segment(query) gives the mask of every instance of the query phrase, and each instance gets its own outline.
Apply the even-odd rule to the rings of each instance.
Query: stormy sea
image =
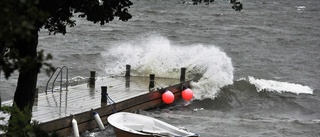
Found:
[[[126,64],[130,64],[133,76],[149,76],[152,72],[157,76],[172,78],[178,78],[180,74],[178,70],[182,67],[187,68],[187,78],[199,77],[191,83],[194,96],[193,100],[187,103],[182,102],[155,109],[138,112],[159,119],[176,126],[184,128],[199,134],[203,137],[272,137],[315,137],[320,136],[320,17],[320,0],[242,0],[243,10],[239,12],[231,8],[232,4],[224,0],[216,0],[211,4],[207,5],[203,4],[196,5],[180,0],[132,0],[133,4],[128,11],[134,16],[126,22],[115,20],[103,26],[89,22],[84,19],[75,17],[77,26],[67,29],[67,35],[58,34],[50,36],[46,30],[40,30],[39,49],[52,54],[54,58],[51,62],[55,67],[68,66],[70,81],[74,83],[86,79],[89,75],[89,71],[96,71],[99,77],[122,74]],[[17,73],[6,80],[2,74],[0,78],[1,82],[0,88],[2,101],[12,99],[17,81]],[[81,134],[85,137],[115,137],[111,125],[106,125],[107,129],[103,131],[92,130]],[[38,78],[38,87],[43,93],[48,76],[42,71]]]

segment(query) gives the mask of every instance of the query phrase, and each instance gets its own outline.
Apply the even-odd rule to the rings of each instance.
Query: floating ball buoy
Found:
[[[77,126],[77,122],[73,117],[72,121],[72,125],[74,134],[74,137],[80,137],[79,133],[78,124]]]
[[[104,130],[105,128],[105,127],[102,122],[98,113],[94,111],[93,114],[93,116],[95,120],[96,121],[98,126],[100,130]]]
[[[167,104],[171,104],[174,100],[174,96],[172,92],[170,91],[165,91],[162,95],[162,101]]]
[[[193,97],[193,93],[191,89],[190,88],[186,88],[188,89],[183,90],[181,94],[182,94],[182,98],[187,101],[190,101]]]

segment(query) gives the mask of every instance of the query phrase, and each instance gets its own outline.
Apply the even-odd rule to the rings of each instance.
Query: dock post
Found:
[[[130,77],[126,77],[125,84],[125,88],[128,89],[130,88]]]
[[[126,65],[126,70],[125,77],[130,77],[130,72],[131,66],[130,65]]]
[[[131,66],[130,65],[126,65],[126,70],[125,79],[126,77],[125,82],[125,88],[128,89],[129,89],[130,85],[130,70]]]
[[[90,71],[89,85],[89,87],[94,87],[95,85],[95,71]]]
[[[155,74],[150,74],[149,88],[149,91],[150,89],[155,87]]]
[[[186,68],[181,68],[180,82],[184,83],[185,81],[185,76]]]
[[[107,105],[107,86],[101,86],[101,106],[103,106]]]

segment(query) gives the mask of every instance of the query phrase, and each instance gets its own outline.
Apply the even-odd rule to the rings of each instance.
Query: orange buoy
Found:
[[[166,91],[162,94],[162,101],[167,104],[171,104],[174,100],[174,96],[172,92],[168,90]]]
[[[193,97],[193,93],[191,89],[190,88],[186,88],[188,89],[183,90],[181,94],[182,94],[182,98],[187,101],[190,101]]]

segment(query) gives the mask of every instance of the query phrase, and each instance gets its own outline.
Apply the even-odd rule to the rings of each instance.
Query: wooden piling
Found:
[[[150,74],[149,88],[150,89],[155,87],[155,74]]]
[[[126,70],[125,77],[130,77],[130,72],[131,66],[130,65],[126,65]]]
[[[130,88],[130,70],[131,66],[130,65],[126,65],[126,69],[125,78],[125,87],[126,89]]]
[[[185,76],[186,68],[181,68],[180,82],[185,82]]]
[[[130,88],[130,77],[126,77],[125,82],[125,87],[126,89]]]
[[[97,72],[93,71],[90,71],[89,83],[89,87],[95,87],[95,73]]]
[[[107,105],[107,86],[101,86],[101,106],[103,106]]]

